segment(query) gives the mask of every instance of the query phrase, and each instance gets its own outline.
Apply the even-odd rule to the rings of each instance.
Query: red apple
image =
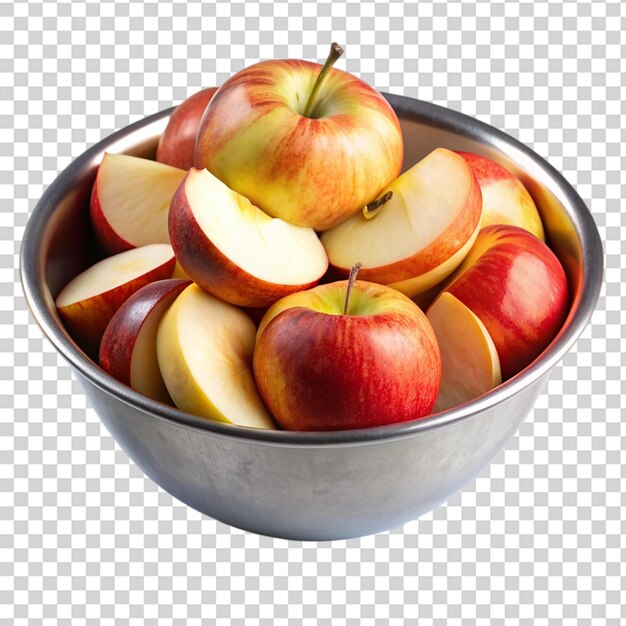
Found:
[[[167,223],[169,207],[172,196],[185,175],[185,171],[150,160],[122,154],[106,153],[99,167],[91,195],[90,212],[92,223],[96,236],[109,254],[113,254],[141,246],[156,243],[169,243]]]
[[[208,292],[230,303],[248,307],[268,306],[283,296],[313,286],[323,276],[328,266],[328,260],[324,248],[313,230],[288,223],[278,218],[272,218],[250,203],[248,199],[233,191],[205,169],[197,170],[192,168],[173,197],[169,215],[170,237],[179,265],[195,282]]]
[[[503,379],[508,379],[532,362],[557,334],[567,314],[569,301],[567,279],[560,262],[547,245],[530,232],[512,225],[492,225],[482,229],[472,249],[451,278],[451,282],[445,289],[469,308],[483,323],[493,340],[499,356]]]
[[[361,279],[392,286],[410,297],[423,293],[451,273],[460,263],[471,247],[478,233],[481,216],[481,195],[477,181],[466,161],[454,152],[439,147],[386,187],[386,193],[381,200],[370,205],[377,208],[365,209],[337,226],[323,233],[321,238],[333,268],[344,276],[348,276],[351,266],[360,261],[363,267],[360,273]]]
[[[496,224],[511,224],[524,228],[543,240],[545,236],[541,218],[533,200],[521,181],[503,166],[491,159],[477,154],[466,152],[459,152],[469,163],[477,178],[481,189],[483,201],[483,214],[481,222],[481,226]]]
[[[258,329],[253,364],[258,388],[266,405],[282,427],[290,430],[325,431],[370,427],[420,418],[430,413],[439,389],[441,370],[440,356],[434,333],[423,312],[407,297],[391,288],[358,280],[351,289],[347,311],[343,308],[349,281],[338,281],[288,296],[271,307]]]
[[[107,258],[93,265],[70,281],[62,290],[56,298],[56,307],[69,332],[76,341],[88,350],[92,350],[98,347],[106,327],[116,311],[130,296],[146,284],[171,277],[175,264],[175,258],[171,247],[166,244],[153,244],[132,249]]]
[[[205,292],[193,283],[183,291],[164,315],[157,331],[157,356],[160,370],[169,393],[178,408],[192,414],[212,420],[256,428],[275,429],[274,422],[261,401],[253,376],[251,365],[255,341],[256,325],[240,308],[224,302]]]
[[[195,167],[206,168],[231,188],[246,197],[268,214],[298,225],[324,231],[358,211],[399,175],[403,157],[402,135],[396,114],[382,95],[356,77],[331,67],[343,50],[334,43],[331,55],[324,66],[300,60],[268,60],[248,67],[235,74],[222,86],[208,105],[198,131],[194,161]]]
[[[115,378],[139,392],[151,398],[168,404],[172,402],[162,378],[158,364],[156,349],[156,336],[159,323],[163,315],[183,289],[191,283],[187,280],[167,279],[154,282],[144,286],[127,299],[112,317],[105,331],[100,345],[99,360],[101,367]]]
[[[168,123],[158,142],[156,153],[156,161],[185,170],[190,169],[193,165],[193,160],[196,137],[202,116],[209,102],[217,90],[217,87],[211,87],[193,94],[176,107],[170,116]]]

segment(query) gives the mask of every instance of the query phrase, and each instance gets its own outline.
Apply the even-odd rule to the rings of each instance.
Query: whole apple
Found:
[[[162,163],[186,170],[192,167],[197,132],[204,112],[209,102],[217,90],[217,87],[211,87],[193,94],[177,106],[172,113],[165,129],[158,142],[155,160]]]
[[[350,281],[339,281],[287,296],[269,309],[257,334],[253,365],[257,386],[266,405],[284,429],[306,431],[323,431],[364,428],[420,418],[430,413],[438,393],[441,374],[440,354],[433,330],[422,311],[406,296],[386,286],[360,281],[355,282],[350,294],[346,295]],[[349,296],[349,306],[344,305]]]
[[[318,64],[299,60],[267,60],[246,68],[232,76],[217,92],[206,109],[197,134],[194,162],[196,168],[206,168],[226,184],[270,215],[298,225],[324,230],[344,220],[377,196],[400,172],[403,156],[402,134],[396,114],[381,94],[356,77],[330,67],[343,50],[334,44],[324,68]]]
[[[569,301],[567,279],[559,260],[546,244],[527,230],[511,225],[491,225],[481,230],[472,249],[452,277],[451,282],[445,289],[470,309],[481,321],[488,331],[498,352],[503,380],[510,378],[532,362],[557,334],[567,314]]]

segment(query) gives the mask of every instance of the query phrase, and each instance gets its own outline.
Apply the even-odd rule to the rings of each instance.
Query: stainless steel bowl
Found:
[[[369,429],[324,433],[305,433],[255,430],[210,422],[147,399],[108,376],[76,346],[62,325],[54,307],[54,298],[65,283],[89,264],[91,246],[87,210],[90,190],[104,150],[151,157],[172,110],[163,112],[126,127],[85,152],[52,182],[33,212],[23,240],[21,263],[23,287],[33,315],[45,334],[69,363],[104,425],[129,456],[150,478],[187,505],[230,525],[265,535],[302,540],[327,540],[360,536],[396,527],[434,508],[472,480],[506,444],[531,410],[552,368],[574,344],[592,314],[601,288],[603,256],[599,232],[585,204],[564,178],[542,158],[504,133],[460,113],[405,97],[388,95],[403,125],[406,168],[437,146],[478,152],[501,162],[524,180],[540,210],[551,244],[566,269],[572,300],[571,311],[559,335],[537,360],[525,370],[490,393],[470,403],[418,421]]]

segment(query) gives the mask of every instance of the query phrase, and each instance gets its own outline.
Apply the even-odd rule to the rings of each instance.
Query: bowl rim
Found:
[[[150,414],[155,418],[212,435],[274,445],[301,446],[334,446],[355,445],[414,436],[420,433],[449,426],[495,407],[542,379],[572,347],[586,326],[595,308],[602,286],[604,255],[599,231],[588,207],[569,182],[549,163],[524,144],[492,126],[458,111],[406,96],[383,93],[399,116],[427,120],[430,125],[459,134],[479,142],[488,136],[490,145],[517,161],[514,155],[532,163],[553,181],[576,232],[583,260],[580,287],[575,294],[570,293],[570,311],[559,333],[545,350],[525,369],[486,394],[462,405],[415,420],[368,428],[319,432],[264,430],[217,422],[193,415],[151,399],[117,381],[103,370],[75,344],[57,318],[44,294],[47,288],[41,267],[41,244],[49,220],[70,182],[95,160],[99,161],[106,150],[124,138],[158,125],[163,129],[174,107],[141,119],[108,136],[84,152],[64,169],[47,188],[31,213],[23,237],[20,256],[20,273],[25,297],[35,321],[56,349],[80,374],[97,387],[126,404]]]

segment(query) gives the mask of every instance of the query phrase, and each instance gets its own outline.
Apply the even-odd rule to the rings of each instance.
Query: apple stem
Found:
[[[374,217],[378,212],[381,207],[392,198],[393,192],[390,190],[385,193],[384,195],[377,199],[364,206],[362,211],[363,215],[366,219],[370,219]]]
[[[315,108],[316,99],[322,83],[333,65],[344,52],[343,48],[337,43],[333,42],[328,56],[317,77],[305,107],[303,115],[310,118]]]
[[[358,262],[351,268],[350,272],[347,285],[345,301],[344,306],[343,315],[347,315],[349,310],[349,306],[350,294],[353,286],[356,280],[357,275],[362,266],[362,262]]]

